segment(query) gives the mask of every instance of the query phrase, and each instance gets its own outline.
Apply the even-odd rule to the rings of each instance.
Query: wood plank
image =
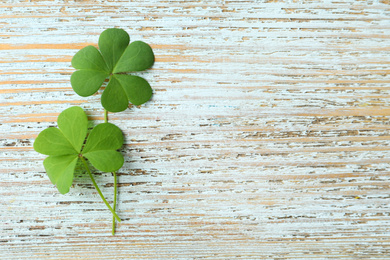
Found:
[[[390,1],[368,1],[213,0],[209,1],[183,0],[92,0],[76,1],[44,0],[13,0],[0,3],[0,202],[0,259],[269,259],[390,259],[389,199],[390,175],[390,83]],[[117,236],[111,236],[111,215],[99,198],[87,175],[79,167],[71,191],[65,195],[59,194],[46,175],[42,163],[44,156],[35,152],[32,145],[39,132],[56,124],[56,117],[67,107],[80,105],[95,124],[104,121],[100,98],[103,88],[96,94],[84,99],[73,92],[69,80],[73,70],[69,61],[78,50],[89,45],[97,46],[98,37],[103,30],[112,27],[124,28],[133,40],[141,40],[151,44],[157,60],[152,69],[135,74],[149,80],[154,92],[153,99],[140,107],[131,106],[126,111],[109,115],[109,121],[119,126],[125,134],[125,144],[121,149],[126,162],[118,174],[118,213],[122,220],[117,226]],[[111,204],[113,198],[113,179],[110,173],[95,172],[97,182]]]

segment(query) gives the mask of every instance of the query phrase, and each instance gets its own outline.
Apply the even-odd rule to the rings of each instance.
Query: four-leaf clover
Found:
[[[123,135],[120,129],[112,123],[103,123],[98,125],[93,128],[84,144],[87,135],[88,125],[88,119],[83,109],[76,106],[65,110],[57,117],[58,128],[50,127],[44,130],[39,134],[34,143],[34,150],[42,154],[49,155],[43,162],[46,171],[52,183],[56,185],[60,193],[64,194],[68,192],[71,185],[72,185],[75,168],[78,160],[82,160],[86,164],[84,158],[87,158],[92,165],[97,169],[104,172],[109,172],[116,171],[122,167],[124,159],[121,153],[117,151],[123,144]]]
[[[128,72],[145,70],[151,67],[154,62],[154,55],[150,46],[142,41],[135,41],[129,44],[130,40],[129,36],[123,29],[111,28],[102,32],[98,42],[99,50],[93,46],[88,46],[82,49],[75,54],[72,60],[72,65],[76,70],[71,77],[71,83],[72,87],[77,94],[84,97],[92,95],[100,88],[108,76],[109,81],[102,95],[101,100],[102,106],[107,110],[111,112],[119,112],[125,110],[128,106],[129,101],[135,105],[141,105],[150,99],[152,95],[152,90],[148,82],[141,77],[133,75],[125,74]]]

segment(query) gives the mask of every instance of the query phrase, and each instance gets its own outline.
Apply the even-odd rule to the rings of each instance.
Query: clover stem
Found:
[[[117,194],[117,178],[115,170],[113,173],[114,179],[114,196],[113,209],[115,212],[116,208]],[[113,215],[112,226],[112,235],[115,235],[115,218]]]
[[[108,112],[105,108],[104,111],[104,120],[106,124],[108,121]]]
[[[114,213],[116,209],[117,197],[117,176],[115,171],[113,172],[114,182],[114,196],[113,207]],[[112,225],[112,235],[115,235],[115,217],[113,214]],[[108,112],[105,108],[104,110],[104,119],[105,123],[108,123]]]
[[[111,212],[112,212],[113,216],[120,222],[121,220],[112,208],[108,203],[106,199],[104,197],[95,180],[94,179],[92,174],[89,168],[87,163],[84,158],[85,157],[80,157],[80,158],[84,165],[92,181],[94,186],[98,192],[103,201]]]

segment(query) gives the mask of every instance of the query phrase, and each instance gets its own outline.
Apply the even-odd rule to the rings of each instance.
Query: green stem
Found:
[[[112,213],[114,217],[114,218],[118,220],[118,222],[121,222],[121,220],[112,208],[108,203],[104,197],[101,191],[96,183],[90,170],[87,163],[83,157],[80,157],[92,181],[94,186],[98,192],[103,201],[106,205],[108,208]]]
[[[117,197],[117,176],[115,171],[113,172],[114,180],[114,196],[113,207],[114,213],[116,209]],[[112,235],[115,235],[115,226],[116,224],[115,219],[115,215],[113,215],[112,222]],[[105,108],[104,110],[104,119],[105,123],[108,123],[108,112]]]
[[[114,196],[113,209],[115,212],[116,208],[117,194],[117,178],[115,170],[113,173],[114,179]],[[112,224],[112,235],[115,235],[115,218],[113,215]]]
[[[106,124],[108,121],[108,112],[105,108],[104,111],[104,120]]]

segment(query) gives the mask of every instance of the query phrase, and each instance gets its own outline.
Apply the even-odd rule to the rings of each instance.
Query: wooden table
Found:
[[[376,259],[390,258],[390,170],[389,125],[390,3],[386,0],[296,1],[224,0],[196,1],[163,0],[75,1],[3,0],[0,5],[0,90],[1,96],[0,197],[0,259],[306,259]],[[70,192],[62,196],[47,177],[42,164],[44,156],[34,151],[32,145],[39,132],[55,124],[58,113],[71,106],[81,106],[95,123],[103,122],[103,110],[100,104],[100,92],[86,99],[75,94],[70,85],[71,59],[78,50],[87,45],[96,45],[101,31],[114,27],[124,28],[134,40],[143,40],[152,46],[157,60],[152,69],[136,74],[148,79],[154,91],[153,99],[140,107],[132,107],[124,112],[109,115],[109,120],[123,130],[126,140],[122,151],[126,163],[119,172],[118,213],[122,219],[115,236],[111,236],[111,216],[84,172],[78,173]],[[113,198],[113,179],[110,173],[97,173],[95,178],[111,203]]]

